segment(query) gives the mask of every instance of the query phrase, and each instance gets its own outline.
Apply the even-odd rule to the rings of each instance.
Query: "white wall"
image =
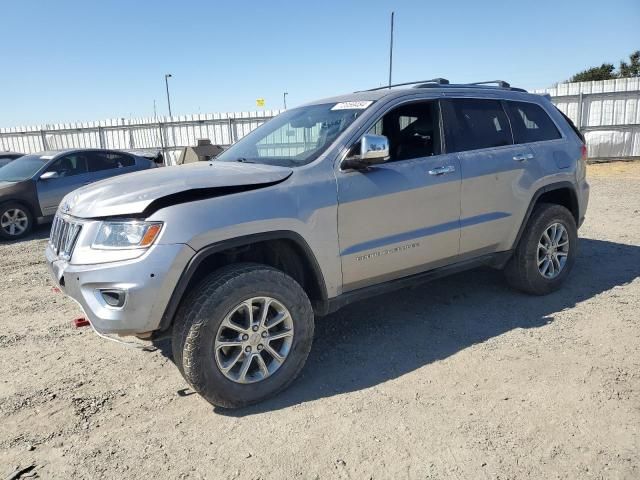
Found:
[[[633,156],[640,157],[640,77],[613,80],[559,84],[553,88],[534,90],[534,93],[549,93],[557,107],[571,118],[584,134],[587,141],[590,158],[629,157]]]

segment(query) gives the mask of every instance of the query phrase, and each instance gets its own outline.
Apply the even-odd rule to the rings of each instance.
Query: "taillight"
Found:
[[[581,158],[579,162],[577,162],[577,167],[576,172],[578,180],[586,178],[587,170],[587,162],[588,150],[586,145],[582,143],[581,148]]]
[[[588,160],[587,159],[588,153],[587,147],[584,143],[581,147],[581,159],[584,161]]]

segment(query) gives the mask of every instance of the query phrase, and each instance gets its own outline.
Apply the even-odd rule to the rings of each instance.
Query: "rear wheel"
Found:
[[[554,204],[541,204],[535,207],[513,256],[505,268],[506,279],[513,287],[530,294],[539,295],[547,294],[558,289],[569,274],[573,266],[577,250],[577,229],[574,217],[568,209],[560,205]]]
[[[185,300],[178,311],[173,336],[173,351],[176,364],[189,384],[212,404],[230,408],[245,406],[266,399],[287,387],[300,372],[310,351],[314,328],[313,312],[308,297],[297,282],[282,272],[267,266],[256,264],[239,264],[225,267],[205,278]]]
[[[9,202],[0,206],[0,237],[8,240],[19,239],[27,235],[31,230],[33,226],[33,217],[28,208],[19,203],[13,202]]]

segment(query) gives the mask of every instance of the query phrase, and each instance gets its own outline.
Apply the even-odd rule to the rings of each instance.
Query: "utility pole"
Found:
[[[153,103],[154,120],[155,119],[157,119],[157,112],[156,105],[156,101],[154,98]]]
[[[284,110],[288,109],[287,108],[286,98],[288,94],[288,92],[284,92],[283,95],[283,100]]]
[[[389,62],[389,79],[388,83],[390,89],[391,88],[392,82],[392,77],[393,55],[393,46],[394,24],[394,13],[392,10],[391,15],[391,20],[390,39]]]
[[[171,107],[170,100],[169,90],[168,85],[168,78],[172,77],[172,74],[165,74],[165,81],[166,91],[167,101],[168,105],[169,117],[172,117]]]

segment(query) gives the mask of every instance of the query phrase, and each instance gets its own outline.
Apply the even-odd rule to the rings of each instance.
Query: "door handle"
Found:
[[[433,169],[428,171],[429,175],[436,176],[438,176],[446,174],[453,173],[456,171],[455,166],[451,165],[449,165],[445,166],[437,167]]]
[[[522,154],[514,155],[512,160],[520,162],[527,160],[530,160],[534,158],[534,156],[532,153],[528,153],[526,154]]]

